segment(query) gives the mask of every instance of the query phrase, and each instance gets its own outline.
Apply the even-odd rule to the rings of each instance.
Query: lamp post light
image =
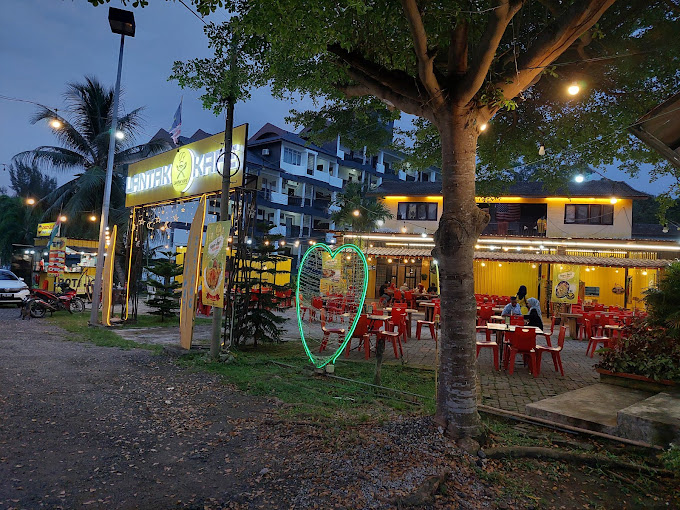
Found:
[[[112,182],[112,176],[116,141],[118,109],[124,45],[125,36],[135,37],[135,22],[133,12],[110,7],[108,18],[111,30],[115,34],[121,34],[117,74],[114,96],[111,124],[109,134],[109,144],[105,185],[101,216],[100,220],[99,239],[96,264],[96,273],[92,298],[92,304],[89,325],[96,325],[98,321],[98,304],[100,300],[103,271],[105,244],[105,234],[108,220]]]

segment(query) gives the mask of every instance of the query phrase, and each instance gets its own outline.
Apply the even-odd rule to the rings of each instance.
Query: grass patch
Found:
[[[385,389],[373,388],[360,383],[373,383],[374,363],[338,360],[334,375],[353,380],[346,381],[315,374],[309,365],[300,342],[287,342],[280,344],[265,345],[233,352],[234,360],[229,363],[213,363],[205,354],[191,353],[181,358],[180,363],[186,366],[221,374],[229,383],[250,394],[277,398],[286,403],[284,414],[303,416],[314,420],[327,419],[339,420],[348,424],[385,418],[394,411],[404,414],[432,414],[434,410],[434,372],[400,365],[382,365],[382,379]],[[389,391],[389,388],[421,395],[427,398],[420,398]],[[275,362],[291,366],[278,366]]]
[[[116,347],[127,350],[134,348],[140,348],[158,352],[162,351],[162,346],[147,344],[142,344],[129,340],[125,340],[115,333],[112,329],[101,327],[90,327],[88,324],[89,315],[85,313],[80,314],[58,314],[45,319],[74,335],[68,336],[66,340],[89,342],[95,345],[105,347]]]

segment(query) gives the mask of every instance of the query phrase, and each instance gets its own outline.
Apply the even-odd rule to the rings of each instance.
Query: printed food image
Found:
[[[218,261],[214,260],[212,266],[207,269],[206,274],[206,282],[207,286],[213,289],[216,288],[219,282],[222,269],[222,264],[217,262]]]
[[[556,286],[555,290],[555,294],[557,298],[563,298],[567,297],[570,293],[570,287],[569,282],[565,281],[560,281]]]

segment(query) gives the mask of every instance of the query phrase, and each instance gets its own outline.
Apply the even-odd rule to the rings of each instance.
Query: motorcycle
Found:
[[[44,317],[47,312],[53,313],[60,310],[65,310],[71,313],[80,313],[84,311],[85,307],[84,301],[76,295],[77,293],[75,289],[70,288],[68,282],[62,282],[58,284],[61,290],[60,294],[39,289],[32,289],[31,292],[29,308],[31,317],[38,318]]]

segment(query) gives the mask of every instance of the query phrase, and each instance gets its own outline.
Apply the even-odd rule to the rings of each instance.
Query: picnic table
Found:
[[[536,335],[544,334],[544,331],[540,328],[536,326],[516,326],[504,324],[492,323],[488,323],[486,326],[488,330],[495,331],[496,335],[496,341],[499,346],[499,356],[501,364],[503,355],[505,338],[504,337],[505,332],[514,332],[516,328],[531,329],[536,330]]]
[[[562,312],[560,315],[562,319],[566,321],[569,329],[569,334],[572,339],[577,339],[577,319],[583,317],[583,313],[570,313]]]
[[[425,313],[427,322],[428,321],[432,321],[434,313],[435,303],[430,301],[422,301],[418,303],[418,307],[422,307],[425,308]]]

